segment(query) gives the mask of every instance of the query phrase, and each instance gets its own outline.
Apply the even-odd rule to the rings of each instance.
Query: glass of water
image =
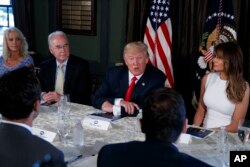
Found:
[[[249,140],[250,136],[250,120],[245,119],[241,119],[239,122],[238,127],[238,136],[241,142],[242,142],[241,147],[237,148],[240,150],[246,150],[245,145],[245,143]]]
[[[68,115],[71,107],[70,100],[70,95],[68,94],[63,95],[61,96],[59,101],[58,104],[58,112],[65,115]]]
[[[67,137],[69,136],[71,129],[71,121],[68,115],[62,114],[64,113],[59,113],[58,116],[56,126],[58,135],[59,135],[60,140],[64,146],[68,144],[68,139]]]

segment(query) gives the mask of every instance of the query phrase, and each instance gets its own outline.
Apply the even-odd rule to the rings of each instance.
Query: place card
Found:
[[[54,132],[49,131],[33,127],[32,128],[32,134],[37,136],[49,142],[53,142],[54,139],[56,135],[56,133]]]
[[[189,144],[190,143],[192,139],[190,134],[182,133],[181,134],[179,138],[177,143],[182,144]]]
[[[109,127],[111,127],[111,121],[108,119],[104,119],[97,117],[91,117],[87,116],[87,118],[86,116],[82,122],[83,126],[92,128],[97,129],[104,130],[108,130]]]

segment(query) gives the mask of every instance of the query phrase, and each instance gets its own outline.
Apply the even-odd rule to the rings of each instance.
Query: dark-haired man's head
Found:
[[[161,88],[155,90],[150,94],[147,97],[145,101],[145,105],[143,109],[143,116],[141,121],[142,127],[142,132],[144,132],[147,140],[155,140],[167,142],[171,143],[176,141],[181,133],[181,132],[185,130],[187,122],[186,119],[186,111],[184,101],[182,97],[179,93],[174,90],[170,88]]]
[[[10,120],[16,120],[25,119],[29,117],[33,111],[37,111],[39,104],[41,90],[39,82],[32,68],[28,67],[23,67],[5,74],[0,79],[0,113],[2,114],[3,118]]]

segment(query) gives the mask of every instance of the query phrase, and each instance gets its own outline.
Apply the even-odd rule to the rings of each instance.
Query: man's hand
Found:
[[[120,102],[120,106],[124,107],[126,112],[130,115],[132,115],[134,112],[135,108],[139,110],[139,107],[136,103],[124,101],[125,100],[121,100]]]
[[[113,105],[107,101],[105,101],[102,105],[101,109],[104,111],[109,112],[111,112],[112,114],[113,110]]]
[[[61,99],[60,98],[61,95],[56,92],[49,92],[42,95],[42,100],[43,100],[48,103],[57,102]]]

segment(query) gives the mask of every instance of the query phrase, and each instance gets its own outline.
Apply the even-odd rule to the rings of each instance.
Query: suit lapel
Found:
[[[52,82],[48,85],[51,85],[51,87],[54,91],[55,87],[56,74],[57,64],[56,66],[56,61],[55,58],[52,62],[52,65],[47,67],[50,68],[48,75],[50,75],[47,77],[52,79],[48,79],[48,82]]]
[[[120,91],[121,95],[122,96],[125,96],[127,88],[128,88],[128,71],[125,67],[122,73],[122,75],[119,82],[121,83],[119,83],[120,87]],[[123,97],[121,97],[123,98],[125,97]]]
[[[74,66],[72,65],[72,61],[71,56],[70,54],[67,64],[65,74],[64,90],[65,91],[66,91],[68,87],[68,85],[70,85],[71,78],[74,70]]]
[[[147,85],[150,77],[150,73],[149,72],[147,67],[144,73],[141,78],[140,78],[136,84],[132,94],[132,97],[131,98],[133,99],[137,97],[139,93],[144,91],[143,90]]]

